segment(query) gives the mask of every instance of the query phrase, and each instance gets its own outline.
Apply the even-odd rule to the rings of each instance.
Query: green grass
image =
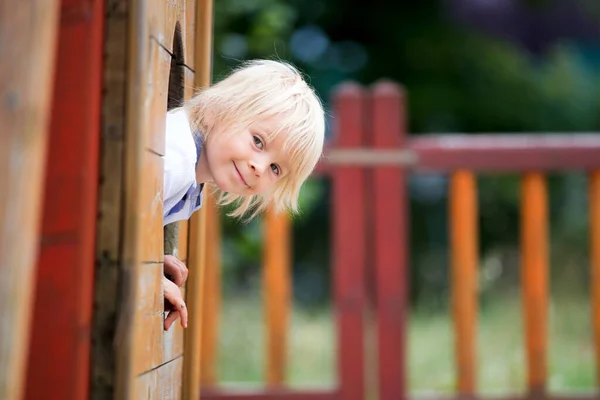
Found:
[[[520,299],[517,294],[486,302],[486,307],[480,309],[478,321],[478,391],[482,393],[512,393],[524,391],[526,383]],[[549,387],[552,392],[570,392],[592,389],[594,382],[594,365],[589,303],[586,297],[577,298],[570,296],[552,300],[549,311]],[[262,384],[264,377],[265,330],[261,302],[255,298],[226,298],[223,303],[220,325],[220,340],[218,352],[218,379],[226,384]],[[408,353],[409,387],[412,392],[436,391],[452,392],[455,386],[454,341],[450,317],[445,313],[428,313],[424,311],[415,311],[410,315]],[[335,332],[330,309],[309,312],[295,307],[290,323],[288,352],[289,358],[287,369],[288,383],[293,386],[313,386],[333,385],[336,379]],[[373,327],[367,329],[368,337],[374,337]],[[374,358],[368,354],[367,358],[372,364]],[[377,377],[370,376],[369,383]],[[367,366],[366,371],[375,370]]]

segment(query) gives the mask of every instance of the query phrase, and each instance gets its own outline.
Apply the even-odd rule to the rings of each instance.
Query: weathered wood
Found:
[[[116,355],[114,347],[117,319],[117,314],[123,306],[121,302],[120,245],[122,237],[121,225],[123,188],[125,121],[127,65],[127,23],[126,2],[114,0],[107,4],[105,22],[104,67],[103,71],[102,136],[100,146],[100,168],[96,255],[96,264],[92,342],[91,386],[90,395],[92,400],[115,399]]]
[[[150,400],[178,400],[182,399],[182,388],[181,377],[183,366],[183,358],[179,357],[163,365],[136,378],[136,386],[139,399]]]
[[[143,173],[139,178],[140,182],[140,195],[139,204],[137,210],[139,214],[141,235],[144,239],[141,243],[141,261],[144,263],[151,263],[162,262],[164,254],[163,223],[163,183],[164,159],[150,151],[145,151],[143,155],[142,167]]]
[[[150,40],[150,60],[146,67],[148,68],[147,73],[146,101],[140,104],[148,107],[145,114],[148,119],[148,125],[145,147],[160,155],[164,155],[165,147],[165,130],[167,103],[169,88],[169,74],[171,66],[171,54],[154,40]]]
[[[103,46],[104,0],[76,0],[62,6],[50,131],[46,168],[41,247],[38,260],[34,311],[32,322],[25,395],[26,399],[68,400],[87,399],[89,388],[92,301],[93,295],[95,237],[97,208],[98,162],[100,127],[101,78]],[[61,366],[57,369],[57,360],[61,360]]]
[[[140,206],[143,202],[142,193],[142,177],[144,173],[144,163],[145,147],[147,143],[145,135],[150,129],[147,112],[148,79],[153,72],[147,68],[151,53],[151,47],[148,42],[149,38],[148,25],[148,3],[140,0],[131,0],[128,4],[127,52],[128,56],[127,64],[125,121],[126,131],[125,138],[123,182],[124,193],[123,210],[121,221],[123,228],[121,243],[122,252],[120,263],[120,286],[122,290],[119,301],[117,329],[115,340],[116,362],[116,380],[115,399],[137,399],[136,386],[133,382],[137,360],[136,353],[136,329],[140,323],[140,313],[136,312],[140,278],[141,263],[143,258],[142,251],[143,241],[148,240],[143,235],[143,230]]]
[[[31,306],[34,292],[34,269],[38,252],[39,217],[41,210],[49,117],[55,67],[55,46],[59,22],[59,2],[30,0],[16,2],[0,1],[0,65],[0,124],[2,131],[0,138],[0,184],[3,194],[0,198],[0,274],[0,399],[20,400],[23,392],[30,327]]]
[[[183,379],[184,383],[184,400],[197,400],[200,396],[201,334],[204,289],[203,288],[206,261],[205,257],[206,245],[206,221],[205,212],[207,203],[210,202],[210,196],[206,193],[203,207],[191,218],[189,228],[189,245],[188,258],[189,276],[187,286],[188,291],[186,299],[189,315],[189,321],[185,339],[185,362]],[[212,61],[213,0],[198,0],[196,12],[196,24],[194,49],[196,70],[194,84],[199,88],[208,86],[210,82]]]

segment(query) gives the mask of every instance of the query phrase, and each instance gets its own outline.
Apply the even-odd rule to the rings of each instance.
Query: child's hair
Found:
[[[290,172],[280,179],[271,192],[250,196],[243,196],[226,193],[221,194],[220,204],[224,205],[233,203],[237,205],[230,215],[240,217],[251,211],[250,219],[271,205],[277,212],[286,209],[295,212],[298,208],[298,198],[301,186],[314,169],[322,153],[324,140],[325,118],[322,104],[315,92],[306,82],[296,68],[286,62],[266,60],[252,60],[244,63],[223,80],[201,91],[185,105],[193,131],[202,133],[204,141],[210,135],[214,125],[247,127],[256,121],[276,117],[279,122],[278,130],[269,134],[269,139],[282,132],[286,133],[283,147],[290,156]]]

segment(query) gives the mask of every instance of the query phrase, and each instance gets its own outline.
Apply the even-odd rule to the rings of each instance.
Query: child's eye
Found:
[[[264,146],[262,139],[258,136],[254,135],[253,137],[255,145],[260,149],[262,149]]]
[[[280,175],[281,171],[280,173],[280,168],[275,164],[271,164],[271,168],[273,172],[277,175]]]

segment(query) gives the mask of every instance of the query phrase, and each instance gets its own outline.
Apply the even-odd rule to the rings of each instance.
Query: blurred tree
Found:
[[[327,104],[330,90],[341,81],[351,79],[367,84],[384,77],[400,82],[408,89],[410,131],[416,134],[432,132],[509,132],[532,131],[546,132],[591,131],[600,129],[600,32],[584,43],[567,37],[549,44],[540,52],[533,53],[521,43],[487,35],[452,18],[448,6],[450,0],[423,0],[419,2],[404,2],[340,0],[222,0],[216,3],[214,72],[217,79],[241,60],[259,57],[278,58],[291,61],[305,71]],[[412,295],[414,299],[434,293],[443,294],[447,281],[445,261],[447,257],[445,177],[417,177],[411,180]],[[328,295],[329,240],[328,221],[329,202],[327,182],[313,181],[307,185],[302,201],[305,219],[298,220],[295,229],[295,254],[296,293],[306,293],[303,298],[322,299]],[[480,182],[482,256],[495,247],[518,244],[518,180],[514,177],[481,177]],[[585,251],[585,228],[569,209],[574,204],[585,204],[585,186],[556,176],[551,182],[553,240],[571,236],[571,243],[579,243],[579,251]],[[260,224],[245,228],[225,218],[227,241],[226,271],[240,282],[255,274],[260,258]],[[556,1],[536,1],[528,12],[544,14]],[[599,16],[598,1],[586,1],[590,19]],[[315,271],[320,272],[323,280],[315,279]]]

